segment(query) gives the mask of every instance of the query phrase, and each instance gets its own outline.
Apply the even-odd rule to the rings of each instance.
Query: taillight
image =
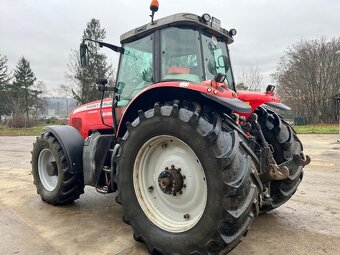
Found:
[[[71,126],[73,126],[75,128],[81,133],[82,125],[82,119],[80,118],[72,118]]]

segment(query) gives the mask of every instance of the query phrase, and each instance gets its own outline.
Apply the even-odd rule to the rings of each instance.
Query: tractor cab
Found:
[[[122,54],[119,63],[117,81],[115,90],[118,95],[118,106],[125,106],[141,91],[152,84],[173,81],[182,81],[197,84],[212,85],[211,82],[219,83],[219,86],[235,90],[234,80],[229,57],[228,44],[233,42],[233,37],[236,33],[235,28],[228,31],[220,27],[221,21],[207,14],[200,16],[188,13],[180,13],[163,18],[153,22],[153,15],[150,23],[132,30],[122,35],[120,39],[122,47],[89,39],[84,40],[98,42],[100,47],[107,47]],[[87,48],[84,42],[80,46],[80,56],[82,65],[86,65],[86,52]]]
[[[148,86],[156,83],[174,81],[181,81],[198,84],[213,80],[218,74],[222,75],[222,82],[224,86],[234,90],[234,83],[227,44],[234,42],[232,36],[237,33],[235,29],[228,31],[220,27],[220,21],[205,13],[202,17],[192,14],[186,13],[182,13],[166,17],[129,31],[121,36],[122,49],[118,71],[117,82],[118,93],[120,98],[117,106],[124,106],[142,90]]]

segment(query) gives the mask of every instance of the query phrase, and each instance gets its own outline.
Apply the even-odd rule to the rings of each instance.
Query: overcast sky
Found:
[[[20,57],[24,56],[30,61],[32,69],[39,80],[44,82],[51,91],[59,85],[66,82],[65,77],[71,49],[78,49],[82,34],[87,22],[92,18],[98,18],[107,32],[107,42],[119,44],[120,34],[149,22],[149,8],[150,0],[39,0],[0,0],[0,54],[7,56],[10,70],[14,69]],[[235,73],[239,73],[249,68],[257,66],[264,75],[267,83],[271,82],[270,75],[274,70],[280,58],[288,47],[302,39],[314,39],[324,36],[328,38],[340,36],[340,0],[288,0],[282,1],[262,0],[160,0],[160,8],[155,18],[159,18],[179,12],[189,12],[197,14],[209,13],[222,21],[222,26],[228,29],[236,28],[238,32],[234,42],[230,47],[233,68]],[[115,53],[111,51],[105,51],[115,66]]]

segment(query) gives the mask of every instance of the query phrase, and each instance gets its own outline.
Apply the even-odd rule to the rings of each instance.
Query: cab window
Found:
[[[120,106],[128,104],[129,101],[143,89],[148,86],[152,84],[153,80],[153,35],[150,35],[130,43],[123,44],[124,53],[121,58],[117,82],[118,91],[119,89],[120,99],[119,104]]]
[[[217,73],[221,73],[226,75],[226,79],[225,82],[230,89],[233,89],[234,83],[231,69],[229,56],[227,48],[227,43],[222,39],[210,34],[205,32],[206,33],[202,33],[202,43],[204,59],[205,73],[206,75],[205,80],[212,80]]]
[[[200,53],[199,36],[199,32],[191,28],[172,27],[161,30],[161,81],[174,80],[181,80],[193,82],[199,82],[203,79]]]

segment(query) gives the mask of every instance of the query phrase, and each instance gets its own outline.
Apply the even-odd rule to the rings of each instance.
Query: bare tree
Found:
[[[257,66],[256,67],[252,67],[247,70],[245,70],[239,75],[237,75],[237,83],[236,88],[240,90],[260,91],[262,86],[263,80],[263,76]]]
[[[57,87],[59,88],[54,89],[54,94],[61,97],[71,97],[73,96],[72,91],[72,87],[68,85],[64,84],[61,84]]]
[[[240,82],[236,84],[236,89],[239,90],[244,90],[242,91],[248,90],[248,86],[247,86],[242,82]]]
[[[335,54],[336,50],[340,49],[340,38],[336,38],[329,40],[323,38],[318,39],[301,41],[289,48],[281,59],[273,76],[279,86],[278,90],[282,99],[292,106],[294,113],[303,116],[309,116],[314,123],[321,121],[328,122],[334,120],[331,110],[332,98],[340,89],[340,58]]]
[[[37,91],[40,91],[36,98],[34,98],[32,102],[32,106],[31,113],[33,117],[37,119],[39,116],[40,115],[44,113],[44,110],[47,104],[46,99],[45,99],[48,93],[47,87],[45,83],[42,81],[37,81],[34,87]]]

